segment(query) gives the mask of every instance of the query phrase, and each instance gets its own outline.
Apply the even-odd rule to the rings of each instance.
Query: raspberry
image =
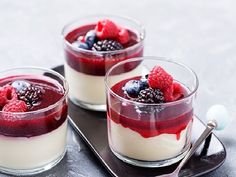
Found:
[[[184,92],[183,94],[184,91],[182,87],[179,83],[175,82],[173,84],[173,100],[176,101],[174,100],[178,100],[183,97],[184,97]]]
[[[123,28],[120,27],[119,30],[118,37],[118,41],[122,44],[124,44],[128,42],[129,40],[129,34],[127,29]]]
[[[2,111],[9,112],[26,112],[27,110],[27,106],[25,102],[20,100],[12,100],[3,107]]]
[[[119,30],[116,24],[110,20],[106,19],[102,20],[98,21],[98,22],[95,28],[96,34],[97,37],[102,40],[105,39],[116,39],[118,35],[119,31]]]
[[[175,82],[174,82],[172,86],[168,88],[163,91],[164,97],[166,102],[175,101],[180,99],[184,97],[184,93],[183,93],[184,91],[182,87],[179,83]]]
[[[160,89],[162,91],[172,86],[173,83],[173,79],[171,75],[166,72],[163,68],[159,66],[155,66],[151,71],[148,77],[148,83],[150,87],[156,89]]]
[[[0,89],[0,107],[2,107],[10,101],[8,100],[17,99],[17,95],[15,90],[12,86],[8,85],[5,86],[1,88]]]
[[[163,91],[165,102],[169,102],[174,101],[173,94],[173,85],[171,85],[171,86]]]
[[[183,93],[183,91],[182,87],[179,83],[175,82],[173,84],[173,89],[174,93]]]
[[[7,102],[7,91],[5,91],[2,87],[0,90],[0,107],[3,107]]]

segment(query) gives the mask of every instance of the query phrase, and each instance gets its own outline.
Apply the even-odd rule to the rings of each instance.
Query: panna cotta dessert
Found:
[[[106,111],[106,100],[104,80],[106,72],[110,67],[119,62],[130,58],[143,56],[143,52],[144,28],[137,22],[127,18],[112,16],[95,16],[81,19],[69,24],[63,29],[65,60],[64,69],[65,67],[65,75],[70,87],[69,98],[76,104],[84,108],[100,111]],[[126,67],[126,72],[114,74],[114,80],[120,75],[135,72],[134,67]]]
[[[67,97],[68,87],[66,82],[62,76],[53,71],[37,68],[16,68],[0,72],[0,171],[11,174],[18,175],[24,175],[35,174],[49,169],[58,163],[63,157],[66,151],[67,121],[67,111],[68,109],[66,97]]]
[[[122,62],[116,65],[109,70],[106,77],[107,101],[108,108],[107,112],[108,132],[109,145],[112,151],[117,157],[126,162],[137,166],[150,167],[155,167],[166,166],[174,163],[181,159],[190,147],[191,141],[191,132],[193,120],[193,108],[192,104],[198,84],[197,77],[191,70],[184,66],[173,62],[160,59],[140,58]],[[138,75],[121,79],[115,84],[110,77],[114,71],[121,71],[127,64],[132,62],[140,65],[139,68],[144,67]]]

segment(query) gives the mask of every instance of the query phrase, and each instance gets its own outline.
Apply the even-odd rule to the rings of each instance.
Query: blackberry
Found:
[[[140,91],[138,96],[135,101],[143,103],[163,103],[164,101],[164,94],[158,89],[147,88],[145,89]]]
[[[96,43],[93,44],[92,49],[94,51],[112,51],[119,50],[123,49],[123,46],[118,42],[114,40],[110,40],[106,39],[105,40],[101,40],[96,42]]]
[[[24,88],[17,93],[18,97],[18,99],[22,100],[23,102],[24,100],[28,107],[29,108],[30,108],[39,101],[40,101],[41,98],[44,92],[44,89],[38,86],[32,85],[29,86]]]

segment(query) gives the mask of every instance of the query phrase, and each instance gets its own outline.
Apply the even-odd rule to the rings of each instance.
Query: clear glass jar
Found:
[[[44,88],[44,94],[38,106],[43,108],[38,108],[34,110],[25,112],[8,112],[2,111],[4,107],[0,109],[0,171],[6,173],[16,175],[27,175],[39,173],[49,169],[56,165],[63,158],[66,151],[67,123],[67,114],[68,106],[67,101],[68,85],[64,77],[54,71],[46,69],[33,67],[24,67],[20,68],[14,68],[0,71],[0,86],[4,88],[4,85],[10,85],[15,81],[25,81],[28,83],[33,83],[38,84]]]
[[[109,145],[113,153],[120,159],[133,165],[145,167],[158,167],[170,165],[180,160],[186,153],[190,147],[191,143],[191,133],[193,118],[193,103],[198,86],[198,79],[195,73],[188,67],[173,61],[155,57],[144,57],[142,58],[132,59],[125,61],[123,61],[115,65],[107,72],[105,80],[107,95],[107,118]],[[185,97],[176,101],[157,104],[151,104],[136,102],[121,96],[123,92],[122,87],[127,81],[126,79],[137,78],[149,74],[150,70],[157,65],[158,65],[165,69],[168,73],[172,75],[175,80],[174,82],[178,82],[186,92]],[[119,77],[118,73],[125,74],[127,66],[136,66],[136,73],[128,74],[124,77]],[[114,82],[113,76],[117,74],[117,78]]]
[[[81,18],[75,21],[70,23],[64,27],[62,34],[63,34],[63,40],[65,56],[65,76],[68,82],[70,87],[69,98],[76,104],[84,108],[99,111],[106,111],[106,101],[104,80],[106,71],[112,66],[117,63],[124,60],[135,57],[139,57],[143,56],[143,53],[145,33],[143,26],[135,20],[129,18],[109,15],[97,15],[95,16],[90,16]],[[87,31],[94,29],[98,21],[104,19],[109,19],[113,21],[120,26],[124,27],[128,29],[132,35],[130,38],[134,38],[138,41],[136,43],[128,47],[121,50],[111,51],[98,51],[86,50],[73,46],[72,42],[81,35],[85,35]]]

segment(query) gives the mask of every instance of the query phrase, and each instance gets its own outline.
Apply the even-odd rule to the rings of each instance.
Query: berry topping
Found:
[[[146,88],[145,90],[141,90],[139,93],[138,98],[135,99],[135,101],[143,103],[163,103],[164,101],[164,96],[162,92],[158,89]]]
[[[124,44],[128,42],[129,40],[129,35],[128,30],[124,28],[120,28],[119,30],[118,37],[118,41],[122,44]]]
[[[85,43],[89,46],[87,47],[92,48],[93,45],[96,41],[96,32],[94,30],[90,30],[90,32],[89,30],[85,36]]]
[[[164,69],[159,66],[155,66],[151,71],[150,74],[141,77],[140,80],[130,80],[124,85],[122,89],[124,93],[124,97],[128,97],[127,98],[138,102],[145,103],[161,103],[175,101],[180,99],[184,97],[187,93],[181,84],[177,82],[174,82],[172,76],[165,71]]]
[[[0,107],[2,107],[9,102],[9,100],[17,99],[17,95],[15,90],[12,86],[8,85],[5,86],[1,88],[0,89]]]
[[[115,24],[114,22],[108,19],[104,19],[99,21],[98,21],[94,29],[89,28],[85,35],[76,36],[73,40],[74,42],[71,43],[73,47],[87,50],[100,51],[111,51],[123,49],[123,48],[122,44],[126,44],[130,39],[130,34],[128,30]]]
[[[156,88],[162,90],[162,91],[166,89],[171,87],[173,83],[173,79],[171,75],[167,73],[164,69],[159,66],[155,66],[151,71],[148,77],[148,83],[151,88]]]
[[[119,42],[112,40],[102,40],[100,41],[99,41],[95,43],[94,44],[92,48],[92,50],[97,51],[112,51],[119,50],[123,49],[123,47]]]
[[[89,50],[89,47],[87,43],[85,43],[78,41],[76,41],[72,43],[72,47],[73,46],[77,48],[86,49],[84,50]]]
[[[141,89],[141,82],[138,80],[132,80],[128,81],[122,89],[124,90],[127,95],[128,93],[128,96],[135,97],[138,95]]]
[[[18,92],[30,86],[31,85],[27,82],[22,80],[19,80],[12,82],[11,86],[16,89],[17,93]]]
[[[2,111],[7,112],[26,112],[27,110],[27,106],[25,102],[20,100],[12,100],[3,107]]]
[[[29,108],[30,108],[35,104],[37,104],[38,100],[39,102],[44,92],[44,89],[38,86],[32,85],[28,86],[30,87],[25,88],[16,94],[18,94],[18,99],[22,100],[26,103]]]
[[[106,19],[102,20],[98,21],[98,22],[95,28],[96,34],[98,38],[102,40],[105,39],[116,39],[118,35],[119,31],[119,29],[115,23],[110,20]]]

